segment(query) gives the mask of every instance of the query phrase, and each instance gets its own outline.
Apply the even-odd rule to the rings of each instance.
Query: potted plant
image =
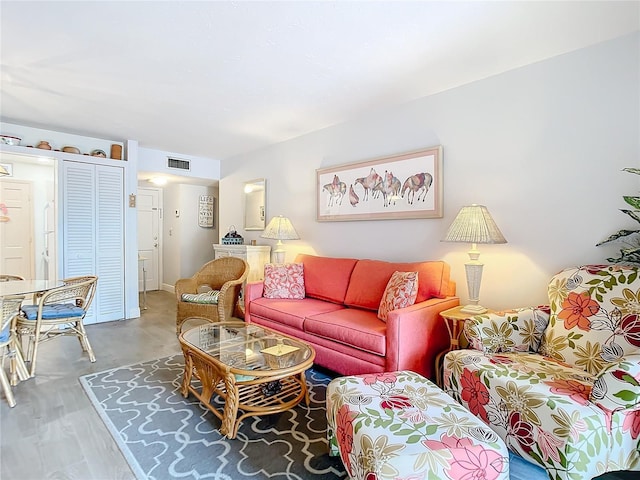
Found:
[[[616,241],[622,242],[625,245],[620,250],[620,256],[613,258],[607,258],[608,261],[614,263],[621,263],[640,266],[640,230],[632,230],[622,229],[608,237],[607,239],[597,244],[597,246]],[[623,196],[624,201],[633,208],[633,210],[625,209],[621,209],[622,212],[628,215],[640,224],[640,197],[636,196]],[[636,168],[624,168],[623,171],[640,175],[640,169]]]

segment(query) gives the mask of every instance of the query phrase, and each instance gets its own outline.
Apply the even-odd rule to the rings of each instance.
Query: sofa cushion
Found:
[[[391,277],[395,271],[410,272],[418,272],[418,292],[415,302],[419,303],[434,297],[439,298],[445,298],[449,290],[449,279],[450,269],[448,264],[442,261],[417,262],[413,263],[394,263],[376,260],[359,260],[353,270],[344,303],[349,306],[377,310],[380,304],[383,293]]]
[[[305,299],[305,294],[304,275],[303,264],[299,263],[273,264],[269,263],[264,266],[264,291],[263,296],[267,298],[298,299]]]
[[[637,308],[640,291],[638,286],[637,269],[618,265],[589,265],[566,269],[554,276],[549,283],[548,290],[551,311],[549,324],[544,333],[540,352],[558,360],[586,370],[591,374],[597,374],[604,368],[630,354],[637,353],[640,349],[640,317]]]
[[[409,306],[414,304],[416,298],[418,286],[418,272],[401,272],[395,271],[385,289],[378,311],[378,318],[386,322],[388,314],[390,311]]]
[[[300,254],[296,257],[295,262],[304,264],[304,276],[306,295],[308,297],[315,298],[341,304],[344,303],[345,296],[351,275],[357,259],[323,257],[304,254]]]
[[[590,400],[604,410],[613,411],[624,409],[631,408],[640,403],[640,353],[626,355],[623,360],[612,364],[601,372],[596,379],[591,393]]]
[[[262,297],[252,300],[249,306],[249,312],[252,317],[259,317],[266,318],[272,321],[293,327],[301,331],[303,330],[303,324],[307,315],[314,315],[319,313],[332,312],[346,308],[340,305],[316,299],[306,298],[302,300],[282,299],[270,299]]]
[[[383,356],[386,354],[386,324],[378,319],[375,312],[360,309],[346,308],[332,312],[306,316],[304,323],[304,332],[319,336],[366,351]]]

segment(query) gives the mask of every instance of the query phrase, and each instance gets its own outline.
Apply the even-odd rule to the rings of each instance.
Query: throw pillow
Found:
[[[382,296],[378,311],[378,318],[386,322],[389,312],[393,310],[406,307],[414,304],[418,293],[418,272],[405,272],[395,271],[389,281]]]
[[[304,299],[305,295],[304,272],[302,263],[296,263],[274,264],[265,264],[264,287],[263,297],[268,298],[291,299]]]
[[[220,292],[219,290],[211,290],[211,291],[195,294],[185,293],[181,296],[182,301],[190,303],[207,304],[217,304]]]

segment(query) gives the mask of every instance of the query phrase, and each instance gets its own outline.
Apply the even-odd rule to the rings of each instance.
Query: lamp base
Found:
[[[274,263],[279,264],[280,264],[284,263],[285,257],[285,251],[283,250],[276,250],[272,253],[274,253]]]
[[[475,305],[471,304],[465,306],[461,309],[461,313],[467,313],[477,315],[487,312],[486,308],[479,305]]]

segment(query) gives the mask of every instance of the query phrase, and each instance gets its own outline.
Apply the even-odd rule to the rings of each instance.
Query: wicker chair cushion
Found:
[[[5,342],[9,339],[10,331],[10,325],[7,325],[0,333],[0,343],[4,343]]]
[[[182,301],[190,303],[207,304],[217,304],[220,292],[219,290],[211,290],[211,291],[195,294],[186,293],[182,294],[181,299]]]
[[[73,304],[52,304],[43,306],[42,315],[42,319],[54,319],[72,317],[81,317],[85,314],[85,310],[82,308]],[[36,320],[38,313],[38,305],[28,305],[26,306],[22,306],[21,309],[28,320]]]

